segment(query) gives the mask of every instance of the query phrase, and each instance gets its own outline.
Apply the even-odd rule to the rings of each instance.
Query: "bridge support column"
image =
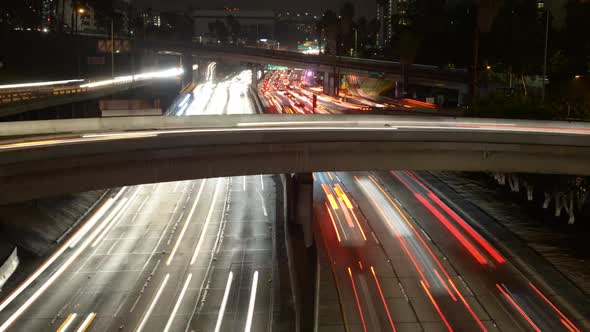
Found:
[[[183,87],[194,82],[196,82],[196,78],[194,74],[192,69],[194,61],[192,55],[187,53],[182,55],[182,67],[184,71],[182,78],[182,85]]]
[[[257,89],[258,83],[258,72],[261,68],[261,66],[257,64],[251,64],[248,66],[250,71],[251,71],[252,77],[251,87],[254,89]]]
[[[314,240],[313,229],[312,225],[313,219],[313,178],[311,173],[300,173],[292,176],[288,193],[289,200],[288,204],[288,218],[289,222],[288,231],[290,235],[290,243],[293,254],[292,256],[295,275],[296,304],[299,314],[299,325],[300,331],[312,331],[314,324],[315,300],[314,302],[315,289],[315,281],[317,270],[317,252]]]
[[[333,73],[325,72],[324,71],[324,75],[323,92],[326,94],[334,97],[337,96],[336,83],[336,77]]]

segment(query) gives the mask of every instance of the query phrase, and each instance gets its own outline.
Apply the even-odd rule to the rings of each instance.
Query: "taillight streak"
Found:
[[[498,284],[496,284],[496,286],[508,301],[523,317],[533,329],[537,332],[541,332],[541,331],[525,312],[507,292],[504,288],[505,287]]]
[[[467,240],[437,209],[424,198],[421,194],[415,193],[415,197],[446,227],[449,232],[454,235],[457,239],[474,257],[479,263],[483,265],[487,264],[486,258],[474,247],[472,243]]]
[[[462,218],[429,189],[427,186],[412,173],[408,171],[405,171],[407,175],[408,175],[415,181],[423,188],[427,191],[427,196],[432,200],[448,215],[454,220],[480,245],[484,248],[484,250],[490,254],[494,260],[500,264],[502,264],[506,262],[505,258],[501,256],[499,252],[494,248],[478,233]],[[391,173],[400,179],[394,172]]]
[[[581,331],[562,313],[557,307],[530,282],[529,283],[529,284],[538,295],[543,298],[543,300],[549,304],[559,315],[562,318],[561,321],[566,327],[572,331],[579,332]]]
[[[396,332],[396,329],[394,324],[386,301],[379,281],[377,277],[374,269],[371,265],[370,269],[378,289],[381,299],[386,311],[389,322],[393,331]]]
[[[326,208],[332,223],[334,229],[336,233],[338,241],[341,242],[341,238],[336,224],[330,209],[328,205],[326,203]]]
[[[421,280],[420,282],[428,297],[437,311],[439,315],[443,321],[450,332],[454,331],[453,330],[437,303],[429,291],[427,286],[425,285],[424,280]]]
[[[375,184],[406,223],[412,230],[416,236],[427,250],[431,256],[445,276],[449,282],[453,289],[462,301],[474,319],[478,324],[483,331],[487,331],[487,330],[475,313],[471,307],[462,295],[452,281],[448,273],[442,264],[434,254],[426,242],[419,233],[409,221],[405,215],[389,195],[381,185],[371,176],[368,178]],[[427,284],[428,286],[428,281],[424,279]],[[360,181],[356,176],[355,178],[360,182]]]
[[[454,301],[455,301],[456,303],[457,299],[454,295],[449,288],[447,284],[442,278],[436,269],[433,269],[434,273],[453,300]]]
[[[352,285],[355,297],[356,302],[359,312],[364,331],[367,332],[367,329],[364,317],[358,294],[352,272],[350,267],[348,267],[348,272]]]

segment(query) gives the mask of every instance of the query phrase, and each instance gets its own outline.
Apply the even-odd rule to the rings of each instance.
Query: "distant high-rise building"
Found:
[[[40,25],[44,32],[45,31],[51,30],[55,27],[57,14],[56,9],[57,9],[57,5],[56,1],[52,0],[42,0],[41,2],[40,15],[41,23]]]
[[[413,0],[377,0],[377,19],[379,23],[379,28],[376,41],[377,47],[382,48],[390,44],[394,36],[394,25],[405,25],[409,24],[407,13],[409,2]]]

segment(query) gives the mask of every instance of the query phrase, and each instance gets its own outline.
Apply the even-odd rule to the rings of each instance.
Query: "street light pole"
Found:
[[[114,68],[115,64],[114,63],[115,59],[114,54],[114,19],[111,18],[111,72],[113,80],[114,78]]]
[[[545,12],[546,14],[546,25],[545,36],[544,57],[543,72],[542,93],[542,100],[544,103],[545,99],[546,93],[547,69],[547,64],[548,48],[548,44],[549,22],[549,12],[546,8]]]

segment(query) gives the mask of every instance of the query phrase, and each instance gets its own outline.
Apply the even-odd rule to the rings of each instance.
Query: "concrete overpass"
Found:
[[[349,74],[367,77],[372,73],[377,73],[384,78],[397,81],[404,81],[404,74],[408,75],[409,84],[444,88],[456,90],[461,94],[469,93],[468,74],[467,69],[445,69],[432,66],[413,64],[404,68],[401,63],[396,62],[328,55],[310,55],[292,52],[280,51],[243,47],[210,47],[198,47],[193,50],[193,54],[202,60],[235,63],[246,63],[262,65],[271,64],[288,67],[308,69],[326,74],[323,82],[333,81],[332,85],[339,80],[332,77]],[[329,90],[330,86],[325,88]]]
[[[248,115],[232,116],[152,117],[85,119],[0,123],[0,205],[53,195],[111,187],[199,178],[257,174],[296,173],[331,170],[351,171],[396,169],[523,172],[590,175],[590,124],[561,122],[470,119],[394,116],[337,116]]]
[[[203,63],[212,61],[227,63],[250,64],[254,66],[260,66],[271,64],[293,68],[302,68],[324,73],[324,82],[330,82],[325,88],[325,93],[333,94],[339,76],[350,74],[368,78],[370,74],[377,74],[381,77],[400,82],[404,82],[404,75],[407,75],[408,80],[407,84],[442,88],[457,91],[461,101],[469,92],[469,72],[465,69],[452,69],[433,66],[416,64],[405,66],[398,62],[367,59],[342,56],[320,55],[311,55],[293,52],[270,50],[256,48],[207,45],[193,45],[185,43],[169,43],[161,41],[142,41],[141,46],[145,48],[154,49],[164,54],[182,54],[185,59],[183,62],[188,64],[187,57],[191,56],[195,58],[197,62],[202,62],[201,68],[205,67]]]

